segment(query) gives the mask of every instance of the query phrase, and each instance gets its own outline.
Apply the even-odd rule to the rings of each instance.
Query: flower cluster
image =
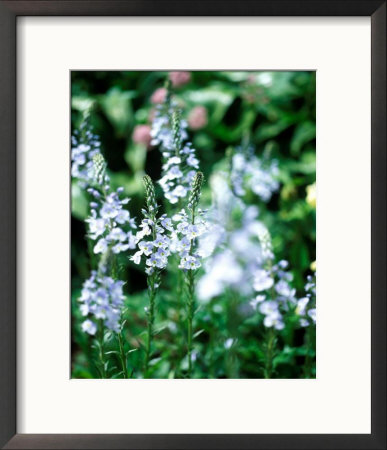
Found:
[[[122,186],[115,191],[111,190],[108,176],[106,173],[106,164],[101,154],[99,153],[93,157],[93,165],[94,169],[93,173],[94,187],[89,187],[88,191],[94,200],[90,203],[91,211],[90,216],[87,220],[89,230],[88,237],[96,242],[93,250],[95,254],[104,254],[110,250],[116,254],[126,251],[135,247],[135,239],[132,230],[136,228],[134,219],[130,217],[129,211],[124,206],[129,202],[129,198],[119,198],[123,191]]]
[[[172,229],[170,220],[164,215],[157,219],[158,206],[156,202],[155,192],[153,183],[149,176],[145,175],[143,178],[145,190],[146,208],[142,210],[144,217],[140,225],[140,231],[136,232],[135,242],[139,249],[130,259],[136,264],[140,264],[142,255],[146,256],[146,271],[147,275],[153,274],[155,269],[162,269],[166,267],[168,262],[170,241],[168,234]]]
[[[123,207],[129,202],[128,198],[119,199],[124,189],[122,188],[112,191],[109,177],[106,171],[106,163],[100,151],[100,142],[98,137],[92,133],[89,122],[89,116],[86,115],[79,129],[75,131],[72,140],[73,145],[72,152],[72,175],[82,187],[86,188],[93,200],[90,203],[90,216],[86,221],[88,225],[88,235],[91,240],[96,241],[93,250],[95,254],[104,254],[110,250],[116,254],[120,253],[134,247],[135,243],[132,231],[136,226],[128,211]]]
[[[136,233],[136,241],[139,249],[130,259],[136,264],[140,264],[142,256],[146,257],[145,261],[147,274],[151,274],[155,268],[162,269],[166,267],[168,262],[168,257],[172,254],[178,254],[180,258],[179,268],[186,270],[193,270],[201,267],[201,259],[204,255],[199,250],[195,251],[193,243],[195,239],[206,233],[208,229],[208,225],[204,217],[205,212],[199,209],[197,212],[198,218],[195,224],[191,223],[185,210],[183,209],[171,218],[164,214],[158,219],[154,221],[148,218],[143,219],[140,225],[141,230]],[[155,229],[156,239],[151,238]]]
[[[296,297],[296,291],[290,284],[293,278],[292,274],[287,270],[288,266],[288,262],[284,260],[279,261],[278,264],[273,264],[274,260],[274,256],[271,245],[271,239],[267,230],[260,235],[260,239],[262,247],[262,254],[265,261],[264,267],[256,271],[253,281],[253,285],[254,289],[257,293],[256,297],[251,300],[250,304],[254,310],[258,309],[260,313],[264,315],[264,326],[269,328],[273,327],[279,331],[285,327],[283,314],[295,309],[300,301]]]
[[[268,328],[273,327],[278,330],[282,330],[285,326],[284,321],[284,314],[291,311],[296,313],[300,318],[299,322],[301,326],[305,327],[316,321],[316,310],[314,306],[316,291],[316,286],[313,278],[308,275],[308,281],[305,287],[306,296],[299,299],[296,298],[296,291],[291,285],[293,278],[292,274],[287,270],[288,266],[288,261],[282,260],[277,264],[273,264],[274,256],[271,247],[270,236],[268,232],[261,235],[262,250],[265,260],[265,266],[261,269],[257,270],[254,277],[253,284],[254,288],[257,293],[256,297],[251,300],[250,304],[255,311],[258,307],[259,312],[265,316],[263,323]]]
[[[264,326],[269,328],[273,327],[278,330],[284,329],[283,314],[287,312],[297,304],[296,291],[290,284],[292,280],[292,274],[286,270],[289,262],[282,260],[277,264],[265,269],[261,269],[256,272],[253,283],[254,288],[257,293],[256,297],[250,301],[250,305],[255,309],[259,309],[260,313],[264,315]]]
[[[98,136],[93,133],[90,123],[88,114],[86,114],[78,130],[75,131],[72,137],[72,143],[71,158],[72,162],[71,173],[72,177],[78,179],[80,186],[85,187],[93,183],[94,175],[94,170],[93,157],[100,153],[100,148],[101,144]]]
[[[253,292],[251,279],[261,268],[267,256],[259,237],[265,228],[262,222],[258,220],[259,210],[256,206],[247,206],[241,197],[248,189],[252,190],[264,200],[268,200],[279,187],[279,183],[274,179],[277,169],[277,163],[273,162],[269,164],[253,155],[252,147],[240,147],[229,159],[230,164],[229,171],[223,170],[216,172],[211,178],[213,198],[210,217],[208,217],[209,231],[200,239],[200,250],[210,256],[205,265],[205,273],[198,283],[198,295],[201,300],[207,301],[223,292],[227,288],[246,296],[251,296]]]
[[[231,182],[234,193],[238,196],[242,196],[246,194],[247,189],[255,193],[262,201],[267,202],[269,201],[273,193],[279,189],[279,183],[277,179],[278,175],[278,162],[273,159],[269,161],[259,158],[255,156],[253,147],[248,146],[246,147],[239,147],[232,157],[231,172]]]
[[[176,230],[174,236],[173,248],[179,255],[180,259],[179,268],[185,270],[195,270],[201,266],[201,260],[204,255],[199,250],[195,248],[195,240],[204,234],[208,231],[208,224],[204,218],[205,212],[201,210],[197,210],[198,220],[193,224],[191,223],[184,209],[173,216],[173,221],[177,223]]]
[[[199,249],[202,254],[209,257],[205,265],[205,273],[198,282],[198,296],[203,302],[219,295],[228,288],[243,295],[251,296],[253,292],[251,280],[255,272],[262,267],[263,259],[261,244],[259,240],[259,235],[265,227],[259,219],[259,209],[255,206],[247,206],[234,192],[230,187],[229,179],[226,172],[221,171],[214,174],[210,179],[213,195],[212,207],[207,218],[209,231],[200,238]]]
[[[95,334],[97,330],[97,324],[89,318],[92,317],[97,321],[102,320],[105,326],[112,331],[118,332],[120,317],[124,299],[123,290],[124,281],[115,281],[112,277],[100,275],[95,271],[93,271],[90,278],[84,282],[81,294],[79,301],[81,305],[80,309],[83,316],[89,316],[82,324],[83,331],[91,335]]]
[[[90,203],[91,209],[91,215],[86,221],[89,226],[89,237],[96,242],[94,249],[94,254],[104,253],[110,249],[116,254],[135,248],[135,238],[131,230],[136,228],[134,219],[130,217],[130,212],[123,207],[129,202],[128,198],[120,199],[120,194],[124,191],[121,187],[114,191],[102,195],[97,189],[89,188],[90,194],[94,197],[94,201]]]
[[[170,230],[170,219],[168,219],[163,215],[160,219],[155,221],[148,218],[143,219],[140,225],[141,230],[137,232],[135,239],[139,250],[130,258],[135,264],[140,264],[142,256],[145,256],[146,271],[147,275],[152,274],[155,268],[162,269],[166,267],[168,262],[168,258],[170,255],[170,251],[171,237],[167,235]],[[155,239],[151,239],[155,231],[156,232]],[[151,237],[150,241],[146,239],[147,236]]]
[[[177,108],[177,106],[171,99],[169,90],[164,102],[158,106],[156,112],[152,125],[151,136],[151,145],[159,146],[163,158],[162,177],[159,182],[164,192],[165,197],[171,204],[175,204],[182,198],[186,197],[195,173],[195,169],[199,169],[199,162],[195,155],[195,151],[190,142],[187,142],[187,122],[181,119],[180,112]]]
[[[98,271],[92,271],[90,278],[84,282],[80,299],[82,316],[89,316],[82,324],[83,331],[93,336],[97,331],[97,324],[90,317],[103,322],[104,326],[113,331],[119,332],[119,324],[124,297],[122,289],[124,282],[115,280],[111,275],[113,255],[123,252],[135,246],[135,240],[132,230],[136,228],[135,223],[125,206],[129,202],[129,198],[120,198],[124,188],[112,190],[109,177],[106,171],[106,163],[100,151],[100,145],[97,136],[93,135],[90,130],[87,117],[73,138],[72,161],[72,175],[82,187],[86,188],[92,200],[90,204],[90,214],[86,221],[88,225],[88,236],[91,241],[95,241],[93,248],[93,252],[100,255],[98,266]]]
[[[300,298],[297,302],[296,312],[300,317],[300,324],[302,327],[306,327],[316,322],[316,310],[315,306],[316,288],[315,279],[310,274],[307,278],[307,282],[305,286],[305,297]]]

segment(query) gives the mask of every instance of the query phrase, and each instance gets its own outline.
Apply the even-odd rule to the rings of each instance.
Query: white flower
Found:
[[[142,251],[138,251],[129,259],[132,260],[135,264],[139,264],[141,260],[141,256],[143,253]]]
[[[278,330],[282,330],[285,326],[280,313],[277,311],[265,317],[264,322],[265,327],[273,327]]]
[[[309,298],[307,297],[302,297],[304,298],[300,298],[297,302],[296,314],[303,316],[305,315],[306,311],[306,307],[309,301]]]
[[[259,309],[259,311],[263,314],[267,315],[271,315],[277,312],[278,312],[278,305],[275,301],[271,300],[269,300],[260,304]]]
[[[183,208],[179,213],[174,214],[172,218],[173,221],[178,222],[183,220],[186,221],[187,219],[187,214]]]
[[[179,165],[181,162],[181,158],[179,157],[174,156],[174,157],[169,158],[167,162],[163,165],[163,169],[166,170],[171,166],[174,165]]]
[[[316,310],[317,309],[313,308],[309,310],[307,314],[308,314],[311,319],[312,319],[315,324],[316,322]]]
[[[189,190],[185,187],[181,185],[177,185],[179,186],[176,186],[174,190],[173,190],[171,194],[174,196],[179,197],[185,197],[188,191]]]
[[[199,258],[193,255],[194,256],[187,256],[181,259],[179,266],[179,268],[185,269],[192,270],[199,268],[201,265]]]
[[[274,282],[274,281],[270,274],[268,270],[262,269],[257,269],[255,273],[253,284],[254,289],[258,292],[269,289],[273,286]]]
[[[167,179],[172,180],[177,179],[182,177],[183,175],[182,171],[180,170],[178,166],[171,166],[168,170],[166,174]]]
[[[96,238],[104,233],[106,229],[106,220],[102,218],[95,218],[91,217],[91,218],[85,220],[89,223],[89,231],[91,239],[96,239]],[[93,210],[94,214],[96,214],[95,210]]]
[[[156,255],[162,259],[165,259],[170,255],[170,251],[168,249],[162,248],[158,248]]]
[[[89,314],[90,310],[89,305],[87,304],[82,304],[80,307],[80,308],[82,315],[83,316],[87,316]]]
[[[112,249],[113,253],[117,254],[125,251],[129,249],[130,248],[129,244],[125,244],[121,242],[118,242],[117,244],[112,247]]]
[[[243,277],[243,270],[231,250],[226,250],[221,253],[216,254],[211,262],[206,268],[206,272],[204,276],[202,276],[198,283],[197,292],[199,299],[205,302],[221,294],[226,287],[232,285],[238,285],[241,281]]]
[[[161,219],[161,224],[165,229],[169,231],[173,231],[172,220],[169,218],[166,217]]]
[[[88,319],[82,323],[82,330],[87,333],[91,335],[95,335],[96,331],[97,331],[97,327],[95,323]]]
[[[127,239],[127,234],[120,228],[116,227],[114,228],[113,228],[109,234],[109,239],[113,240],[124,241]]]
[[[187,165],[188,165],[197,169],[199,168],[199,161],[193,154],[189,155],[186,161]]]
[[[224,346],[226,349],[230,349],[233,344],[234,340],[233,338],[229,338],[224,342]]]
[[[294,296],[296,291],[290,287],[289,282],[288,284],[285,280],[281,280],[276,284],[275,289],[279,295],[284,296],[282,297],[293,298]]]
[[[142,230],[136,233],[136,240],[139,241],[143,239],[146,236],[151,234],[151,229],[148,225],[144,224],[146,225],[140,225],[142,226]]]
[[[153,242],[149,241],[140,241],[138,244],[138,246],[141,252],[140,254],[142,253],[148,256],[152,253],[153,246],[154,246]]]
[[[115,221],[120,224],[123,224],[128,222],[129,221],[130,215],[128,211],[123,209],[122,209],[118,211],[115,217]]]
[[[177,242],[176,250],[180,253],[185,252],[183,251],[188,251],[190,247],[190,241],[187,237],[183,237],[180,241]]]
[[[201,233],[200,228],[196,225],[189,225],[187,228],[186,233],[185,233],[187,238],[190,240],[197,238]]]
[[[106,239],[102,238],[103,239],[100,239],[94,247],[94,253],[96,254],[100,253],[104,253],[106,252],[108,247],[108,243],[107,243]]]
[[[249,302],[253,309],[255,310],[257,309],[257,305],[262,302],[266,299],[265,295],[257,295],[256,297]]]

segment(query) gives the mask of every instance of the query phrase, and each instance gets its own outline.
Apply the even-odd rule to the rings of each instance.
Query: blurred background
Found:
[[[248,191],[244,198],[245,203],[259,207],[259,218],[270,231],[276,260],[287,260],[293,276],[293,285],[301,295],[307,275],[311,273],[311,265],[315,260],[315,166],[316,162],[315,141],[315,72],[179,72],[172,81],[175,96],[188,123],[188,131],[206,180],[227,163],[228,153],[246,141],[253,147],[256,156],[278,161],[278,187],[266,202]],[[132,216],[140,218],[144,199],[142,177],[145,172],[157,181],[161,176],[161,156],[159,150],[150,145],[150,128],[156,105],[163,101],[166,72],[73,71],[71,75],[71,118],[73,131],[79,127],[84,111],[92,108],[91,121],[95,133],[100,136],[102,152],[106,159],[113,187],[122,186],[131,200],[129,207]],[[198,352],[202,351],[203,358],[197,365],[197,377],[261,377],[259,369],[254,366],[255,359],[261,357],[259,347],[254,343],[260,336],[259,323],[247,325],[239,340],[243,342],[232,356],[227,351],[227,322],[236,321],[239,327],[244,320],[219,314],[214,310],[215,298],[209,306],[198,313],[197,328],[204,331],[197,338]],[[87,357],[90,352],[89,337],[80,330],[81,319],[76,300],[79,296],[83,281],[89,277],[92,263],[88,251],[85,220],[89,214],[87,194],[72,179],[72,229],[71,234],[73,331],[72,335],[73,377],[89,378],[95,375]],[[142,333],[146,323],[143,308],[147,304],[145,275],[142,268],[120,255],[120,278],[126,281],[125,289],[130,333],[127,337],[130,348],[136,349],[141,346]],[[160,357],[154,364],[155,377],[173,376],[174,343],[176,334],[174,300],[166,290],[161,292],[158,309],[160,332],[160,355],[172,353],[169,358]],[[286,336],[280,345],[282,352],[277,361],[277,376],[287,378],[301,377],[296,365],[305,357],[303,329],[292,331],[292,344],[286,343]],[[202,195],[202,206],[211,206],[210,182],[205,182]],[[137,355],[133,351],[132,362],[135,368]],[[217,306],[228,300],[218,299]]]

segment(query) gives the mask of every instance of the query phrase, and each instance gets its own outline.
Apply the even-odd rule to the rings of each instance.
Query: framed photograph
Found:
[[[231,2],[60,1],[0,1],[1,182],[1,370],[0,444],[5,448],[245,449],[249,448],[386,449],[386,281],[386,86],[386,1]]]

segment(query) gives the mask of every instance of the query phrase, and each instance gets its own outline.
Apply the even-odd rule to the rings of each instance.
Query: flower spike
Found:
[[[190,210],[194,210],[197,206],[198,205],[201,193],[201,189],[204,178],[203,173],[201,172],[197,172],[194,177],[192,183],[191,191],[189,199],[189,203],[188,206]]]

